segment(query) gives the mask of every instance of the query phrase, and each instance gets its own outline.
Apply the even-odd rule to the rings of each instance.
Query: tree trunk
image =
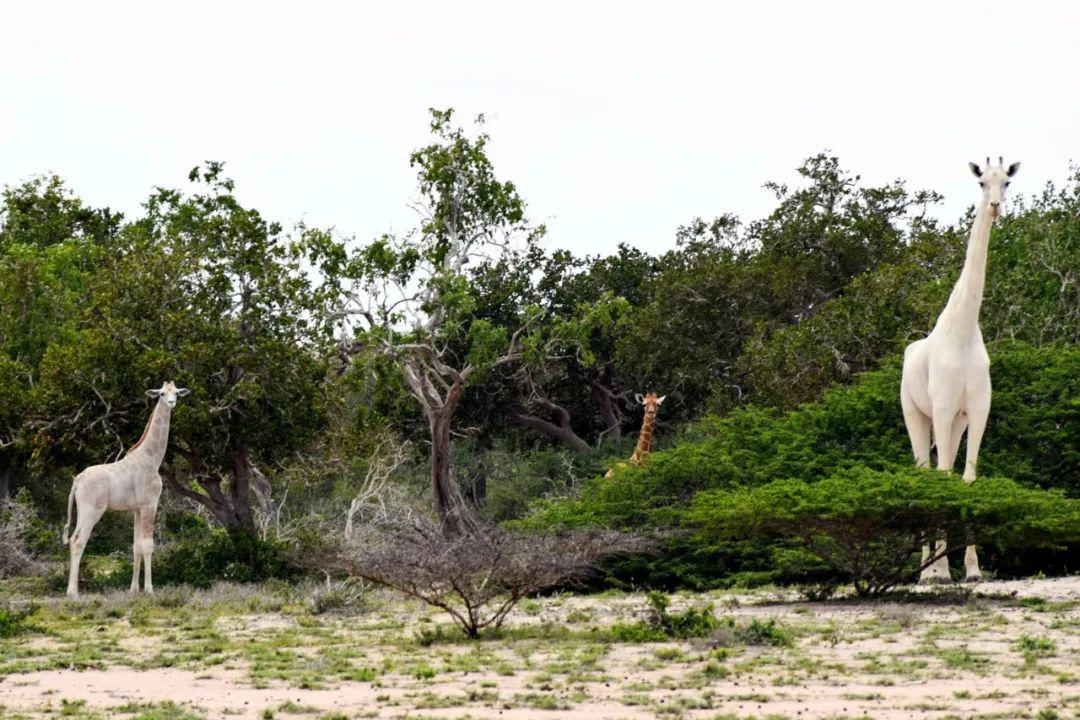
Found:
[[[10,458],[6,456],[0,455],[0,512],[4,509],[7,504],[10,492],[11,464]]]
[[[222,487],[225,479],[220,473],[209,471],[200,456],[193,452],[182,452],[195,475],[195,481],[204,492],[198,492],[181,483],[164,467],[161,473],[170,489],[177,494],[201,504],[232,537],[247,534],[255,535],[254,517],[252,511],[250,487],[252,468],[246,450],[242,448],[234,448],[231,454],[233,466],[227,496]]]
[[[614,371],[613,364],[609,362],[604,367],[600,375],[591,385],[590,398],[598,408],[605,428],[601,436],[601,442],[605,444],[618,442],[622,437],[621,416],[616,401],[615,394],[612,388]]]
[[[231,451],[231,457],[233,464],[233,472],[229,488],[230,492],[230,504],[237,519],[242,532],[249,532],[254,535],[255,531],[254,515],[252,509],[251,485],[252,473],[252,466],[246,448],[236,447]]]
[[[473,527],[472,515],[452,477],[451,470],[451,432],[452,408],[448,411],[445,407],[440,411],[433,411],[429,420],[431,439],[431,480],[435,511],[444,532],[448,537],[457,536]]]
[[[452,483],[450,445],[451,441],[450,418],[434,410],[429,420],[431,440],[430,474],[435,512],[444,530],[453,534],[457,529],[453,518],[459,509]]]

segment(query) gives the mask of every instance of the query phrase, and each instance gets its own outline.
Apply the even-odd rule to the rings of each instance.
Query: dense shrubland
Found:
[[[414,231],[366,241],[303,225],[288,229],[246,206],[219,162],[194,169],[187,190],[155,189],[135,218],[87,206],[57,177],[35,178],[6,188],[0,200],[0,505],[7,505],[1,542],[47,558],[72,476],[87,465],[117,458],[139,436],[150,410],[142,391],[168,377],[194,391],[175,412],[154,573],[159,583],[284,578],[310,571],[306,558],[332,555],[350,530],[384,523],[391,513],[434,513],[449,541],[477,529],[453,526],[462,516],[511,525],[511,533],[599,527],[654,533],[663,552],[610,561],[600,582],[675,587],[772,580],[827,584],[859,573],[808,550],[806,537],[754,530],[725,514],[772,488],[820,494],[832,484],[881,482],[881,496],[900,502],[917,486],[898,404],[899,352],[929,329],[959,270],[971,214],[948,226],[931,218],[937,195],[895,183],[869,188],[827,154],[807,159],[794,186],[770,184],[777,207],[762,219],[691,219],[674,233],[674,248],[655,256],[623,244],[610,256],[584,257],[545,248],[545,227],[529,222],[523,191],[497,175],[482,126],[467,130],[448,112],[436,112],[430,142],[411,156],[421,213]],[[1080,480],[1080,176],[1027,200],[1018,198],[993,230],[982,325],[993,356],[994,408],[980,460],[980,474],[1078,497]],[[1052,546],[1031,514],[1015,534],[987,536],[989,568],[1005,573],[1076,570],[1076,553]],[[650,390],[666,394],[656,452],[646,465],[603,478],[606,468],[630,455],[641,416],[633,394]],[[117,556],[109,568],[87,574],[103,585],[127,583],[131,520],[107,514],[87,553]],[[986,481],[949,505],[965,518]],[[875,592],[897,578],[893,565],[861,588]],[[913,517],[904,532],[924,531],[925,517]],[[824,507],[853,497],[823,494]],[[1072,509],[1059,495],[1039,499]]]

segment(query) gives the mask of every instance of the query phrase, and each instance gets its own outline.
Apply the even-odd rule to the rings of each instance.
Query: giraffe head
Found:
[[[147,390],[146,393],[150,398],[157,398],[169,408],[175,407],[178,398],[183,397],[189,394],[190,390],[186,388],[177,388],[175,384],[171,381],[165,381],[160,389],[155,389]]]
[[[1011,177],[1015,175],[1021,165],[1018,161],[1005,168],[1003,158],[999,156],[999,160],[996,165],[992,165],[988,156],[985,165],[982,169],[974,162],[968,163],[972,172],[979,181],[982,192],[982,201],[984,206],[988,206],[992,217],[996,218],[1000,213]]]
[[[646,417],[651,417],[655,418],[658,408],[663,402],[666,396],[658,396],[654,393],[647,393],[646,395],[636,394],[635,397],[636,401],[645,407],[645,413]]]

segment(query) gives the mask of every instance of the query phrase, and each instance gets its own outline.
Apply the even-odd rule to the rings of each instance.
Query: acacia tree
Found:
[[[161,189],[148,200],[146,216],[132,230],[132,252],[123,266],[132,291],[117,301],[129,340],[148,347],[141,357],[149,364],[170,365],[193,392],[192,401],[178,410],[174,423],[174,446],[184,462],[170,464],[165,477],[169,489],[202,505],[233,536],[255,533],[252,496],[262,468],[268,470],[308,444],[324,421],[320,392],[335,326],[329,310],[338,306],[333,272],[317,277],[308,270],[313,265],[324,266],[325,234],[302,229],[295,238],[236,199],[233,182],[222,175],[222,163],[209,163],[192,171],[189,177],[199,189],[191,195]]]
[[[0,506],[4,506],[12,479],[25,476],[29,464],[43,465],[42,445],[36,437],[43,424],[38,410],[43,400],[39,387],[49,348],[59,338],[68,337],[75,331],[77,318],[94,274],[105,265],[122,217],[107,209],[87,208],[56,176],[34,178],[17,186],[5,188],[0,196]]]
[[[333,319],[327,308],[338,306],[334,278],[328,273],[326,285],[313,279],[309,267],[324,264],[325,234],[307,230],[292,238],[237,200],[220,164],[211,163],[190,173],[199,188],[191,195],[160,189],[147,201],[145,216],[116,231],[117,223],[106,223],[103,238],[85,238],[83,229],[44,231],[61,224],[53,212],[31,226],[38,231],[8,235],[3,244],[21,257],[36,258],[24,273],[3,273],[0,289],[31,287],[20,312],[37,319],[20,334],[4,331],[6,358],[0,365],[0,391],[32,385],[22,396],[26,408],[14,438],[41,475],[57,474],[65,479],[88,464],[118,459],[138,436],[150,412],[143,391],[169,377],[191,388],[194,395],[174,415],[170,448],[178,454],[168,458],[162,474],[171,490],[202,505],[234,538],[254,532],[252,491],[260,477],[310,441],[323,420],[320,390],[325,374],[327,350],[333,345]],[[8,210],[5,232],[28,224]],[[99,225],[111,217],[99,213],[87,217]],[[8,372],[15,361],[33,372]]]
[[[483,131],[483,117],[477,119],[478,132],[471,135],[453,121],[453,110],[432,110],[431,130],[436,141],[412,153],[411,165],[418,170],[419,198],[414,207],[422,219],[417,230],[401,236],[385,235],[361,250],[348,265],[355,284],[345,314],[357,320],[352,353],[375,353],[391,363],[424,417],[430,441],[430,476],[434,508],[444,533],[453,535],[467,528],[471,522],[451,472],[451,442],[454,420],[466,391],[487,373],[518,362],[540,363],[565,351],[584,353],[585,325],[568,318],[553,318],[533,303],[518,305],[513,321],[497,322],[478,314],[478,297],[471,279],[480,272],[514,272],[536,264],[544,228],[528,224],[524,202],[513,183],[499,180],[487,153],[489,138]]]

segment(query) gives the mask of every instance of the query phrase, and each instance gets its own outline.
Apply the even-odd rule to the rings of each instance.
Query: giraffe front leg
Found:
[[[938,454],[937,470],[951,473],[954,463],[957,444],[953,431],[961,431],[957,406],[938,403],[933,406],[933,434]],[[942,537],[930,544],[929,552],[938,557],[930,566],[923,569],[920,578],[920,584],[939,584],[952,582],[947,552],[947,539]],[[924,554],[924,562],[929,556]]]
[[[976,404],[968,410],[969,421],[965,467],[963,478],[965,482],[970,483],[974,482],[976,478],[977,462],[979,452],[989,413],[989,391],[987,382],[986,398],[987,402]],[[976,548],[973,544],[967,546],[965,553],[965,582],[981,582],[982,576],[977,554]]]

